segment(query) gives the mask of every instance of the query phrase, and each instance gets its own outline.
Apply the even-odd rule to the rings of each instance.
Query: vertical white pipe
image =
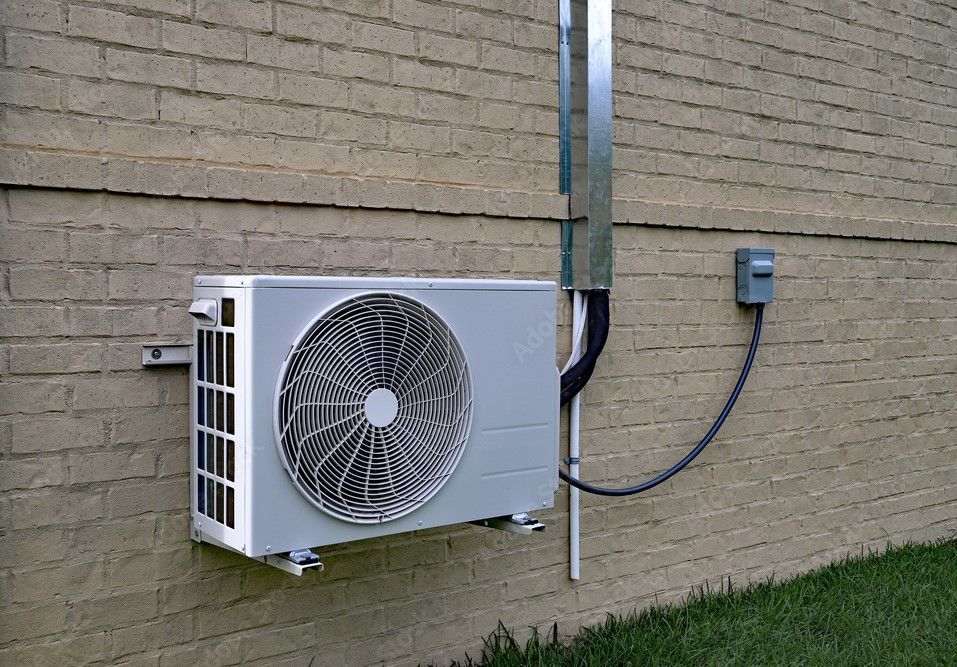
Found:
[[[570,568],[569,575],[571,580],[576,581],[580,580],[580,490],[568,484],[569,492],[569,550]],[[580,455],[580,393],[572,398],[570,404],[569,445],[569,472],[572,477],[579,478],[579,465],[577,461]],[[575,290],[573,298],[573,311],[572,332],[573,346],[575,334],[579,327],[584,316],[582,292]],[[576,361],[580,354],[580,347],[572,352]]]

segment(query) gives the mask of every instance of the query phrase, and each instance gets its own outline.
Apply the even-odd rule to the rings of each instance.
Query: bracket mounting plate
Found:
[[[546,525],[526,513],[521,513],[508,516],[490,518],[471,522],[475,525],[492,528],[518,534],[529,535],[535,532],[542,532],[546,529]]]
[[[157,343],[143,345],[141,349],[141,357],[142,365],[147,367],[156,366],[190,366],[192,359],[192,344],[169,344]]]

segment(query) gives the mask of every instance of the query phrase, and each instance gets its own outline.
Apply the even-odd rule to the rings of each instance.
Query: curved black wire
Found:
[[[734,389],[720,414],[710,429],[695,447],[677,463],[666,471],[655,477],[638,485],[621,488],[600,487],[572,477],[559,468],[559,477],[565,482],[587,493],[606,496],[624,496],[636,494],[650,489],[666,481],[679,472],[698,456],[716,435],[729,415],[745,384],[753,363],[759,343],[763,321],[764,304],[757,304],[753,335],[745,363]]]
[[[561,376],[561,392],[560,405],[565,405],[587,384],[594,370],[597,360],[601,353],[607,340],[609,329],[609,295],[608,290],[600,289],[589,291],[587,322],[589,335],[586,350],[581,358]]]

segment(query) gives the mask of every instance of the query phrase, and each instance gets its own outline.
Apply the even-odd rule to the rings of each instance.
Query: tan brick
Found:
[[[246,57],[248,61],[272,67],[294,70],[298,72],[316,71],[319,67],[319,49],[316,45],[297,41],[285,40],[280,38],[249,35],[247,39]]]
[[[88,553],[100,555],[110,554],[114,552],[150,550],[153,546],[156,528],[155,520],[145,517],[121,522],[102,523],[83,526],[76,530],[76,547],[80,556]],[[100,610],[105,613],[109,612],[108,605],[104,605],[101,600]]]
[[[453,31],[455,21],[453,9],[440,7],[417,0],[394,0],[393,13],[393,19],[397,22],[409,25],[448,32]]]
[[[324,49],[322,53],[323,71],[329,75],[353,78],[377,80],[385,82],[389,81],[390,63],[388,58],[379,55],[356,52],[342,51],[336,51],[329,49]]]
[[[0,650],[0,659],[6,663],[20,665],[34,665],[39,666],[51,664],[71,664],[85,660],[90,655],[101,655],[106,653],[106,632],[100,632],[77,638],[70,638],[28,646],[16,644],[9,648]]]
[[[65,468],[61,457],[52,457],[48,458],[37,458],[5,461],[0,468],[0,490],[7,491],[14,489],[30,489],[61,485],[65,479]]]
[[[74,300],[100,300],[104,296],[105,276],[101,271],[89,270],[61,270],[26,267],[21,268],[13,267],[9,274],[11,298],[22,300],[60,301],[65,299]]]
[[[170,91],[162,91],[159,113],[160,120],[201,126],[234,129],[240,127],[242,123],[242,103],[231,99],[221,99],[182,94]]]
[[[273,616],[273,608],[267,601],[249,601],[231,606],[237,614],[231,621],[221,615],[211,614],[202,614],[197,617],[197,630],[199,638],[203,639],[214,636],[237,632],[239,630],[247,631],[253,628],[265,626],[269,624]]]
[[[505,41],[511,38],[511,19],[506,13],[500,13],[493,15],[481,14],[476,12],[460,11],[456,13],[456,32],[462,35],[487,39],[497,41]]]
[[[104,443],[104,429],[102,419],[97,417],[81,418],[66,418],[20,421],[12,423],[12,451],[16,453],[52,451],[81,447],[97,447]]]
[[[349,87],[348,82],[322,78],[299,76],[281,73],[277,76],[278,86],[278,100],[288,101],[324,107],[345,108],[349,107]]]
[[[12,603],[27,602],[41,602],[62,599],[69,599],[79,591],[94,590],[101,587],[104,583],[102,563],[97,562],[59,564],[58,566],[19,572],[3,581],[4,598]]]
[[[108,296],[112,299],[147,300],[180,298],[190,293],[191,277],[180,273],[127,270],[109,271],[108,278]]]
[[[0,414],[8,415],[13,414],[35,414],[45,412],[63,411],[66,399],[66,387],[62,384],[51,382],[5,382],[0,385]]]
[[[144,592],[116,593],[87,600],[77,604],[78,626],[86,631],[98,629],[110,629],[130,624],[155,617],[158,606],[158,596],[156,591],[142,591]]]
[[[114,79],[131,82],[151,84],[161,84],[165,86],[184,88],[189,86],[190,70],[189,60],[183,58],[129,51],[123,51],[108,48],[105,52],[107,76]]]
[[[423,119],[442,121],[471,120],[477,113],[478,105],[473,101],[446,96],[422,94],[419,97],[419,117]]]
[[[112,429],[112,437],[117,444],[124,444],[181,438],[188,428],[189,418],[188,410],[182,407],[170,408],[160,413],[152,407],[125,410],[122,416],[117,418]]]
[[[23,68],[35,68],[58,73],[88,76],[97,76],[99,72],[99,58],[98,49],[90,44],[59,38],[51,38],[28,35],[10,35],[6,40],[6,65]]]
[[[323,139],[341,140],[366,143],[384,144],[387,134],[387,127],[380,120],[351,114],[331,112],[324,112],[320,115],[319,124],[319,134]]]
[[[391,146],[426,150],[432,152],[440,152],[447,151],[451,144],[451,131],[447,128],[431,125],[397,122],[389,122],[388,126],[389,136],[389,142]]]
[[[8,611],[0,616],[0,642],[6,643],[16,639],[22,640],[60,632],[66,623],[67,615],[67,603],[60,602],[27,609],[18,609],[14,611]]]
[[[58,4],[50,0],[11,0],[0,5],[0,25],[12,27],[43,31],[59,31],[62,26],[61,16]]]
[[[272,22],[272,15],[270,3],[263,0],[198,0],[196,7],[196,18],[206,22],[249,28],[255,30],[268,32],[271,28]]]
[[[189,483],[186,479],[182,480],[151,485],[151,493],[147,496],[142,493],[142,488],[138,485],[115,488],[110,490],[107,501],[110,517],[122,517],[146,514],[150,512],[164,512],[176,510],[187,513],[189,509]]]
[[[119,0],[111,3],[149,11],[154,11],[166,14],[181,16],[189,16],[190,3],[189,0]]]
[[[157,46],[157,22],[151,18],[134,16],[121,12],[73,5],[69,7],[67,27],[67,34],[75,36],[90,38],[113,43],[127,44],[138,47],[151,48]]]
[[[355,26],[354,35],[352,43],[354,47],[374,51],[379,51],[401,55],[411,56],[415,54],[415,32],[408,30],[395,28],[373,23],[357,23]]]
[[[472,66],[476,66],[478,62],[478,48],[475,42],[439,35],[424,33],[420,35],[418,47],[418,54],[421,59],[440,61],[444,63],[448,62]]]
[[[165,651],[160,658],[161,667],[187,667],[197,664],[210,664],[227,665],[240,664],[242,660],[241,639],[239,636],[225,639],[219,639],[199,645],[171,651]]]
[[[243,638],[243,650],[244,660],[256,660],[304,649],[313,645],[315,637],[315,628],[312,622],[264,632],[254,632]]]
[[[311,8],[292,5],[280,2],[276,6],[276,30],[278,34],[303,38],[324,44],[346,44],[351,40],[352,22],[340,16],[327,14]]]
[[[537,68],[537,60],[530,57],[527,51],[491,45],[483,45],[481,53],[481,62],[483,68],[509,73],[518,73],[531,76],[536,74]]]
[[[310,110],[286,108],[287,107],[256,104],[248,104],[243,106],[243,128],[249,131],[292,136],[314,137],[316,133],[316,113]]]
[[[214,64],[198,63],[196,67],[196,84],[198,89],[207,92],[267,99],[272,98],[273,86],[273,76],[271,72],[256,68],[240,65]]]
[[[163,619],[145,624],[116,629],[111,632],[113,656],[120,657],[145,651],[153,651],[182,643],[184,639],[192,638],[192,619],[187,616],[168,619]]]
[[[60,261],[65,257],[65,237],[62,232],[50,230],[6,228],[0,231],[0,261],[15,262],[37,262]]]
[[[368,17],[383,18],[389,17],[390,4],[390,0],[330,0],[326,4],[327,7],[335,10],[359,15]]]
[[[153,476],[155,472],[155,461],[153,456],[148,453],[112,452],[102,452],[87,454],[74,454],[69,463],[69,476],[71,483],[78,484]]]
[[[60,85],[58,80],[51,78],[3,70],[0,74],[0,95],[5,103],[22,106],[54,110],[59,108],[60,100]]]
[[[7,337],[36,337],[40,331],[47,335],[63,335],[67,332],[66,313],[64,308],[57,306],[34,307],[27,306],[23,307],[4,307],[3,312],[3,317],[0,317],[0,335]]]
[[[348,146],[331,145],[302,141],[278,140],[277,145],[278,163],[284,167],[309,171],[319,171],[329,173],[343,173],[348,171],[350,152]]]
[[[208,28],[182,23],[170,21],[162,21],[162,45],[164,49],[180,53],[200,55],[229,60],[240,60],[245,58],[245,41],[241,34],[224,30]]]

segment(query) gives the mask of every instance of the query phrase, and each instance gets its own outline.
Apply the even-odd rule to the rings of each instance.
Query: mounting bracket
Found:
[[[475,525],[492,528],[518,534],[529,535],[535,532],[543,532],[547,526],[525,512],[514,515],[492,518],[470,522]]]
[[[261,559],[263,563],[298,576],[302,576],[305,571],[313,569],[320,573],[324,570],[324,566],[318,555],[308,549],[300,549],[281,554],[261,556]]]
[[[154,366],[190,366],[192,359],[192,344],[167,344],[157,343],[151,344],[143,345],[141,349],[141,357],[142,365],[147,367]]]

